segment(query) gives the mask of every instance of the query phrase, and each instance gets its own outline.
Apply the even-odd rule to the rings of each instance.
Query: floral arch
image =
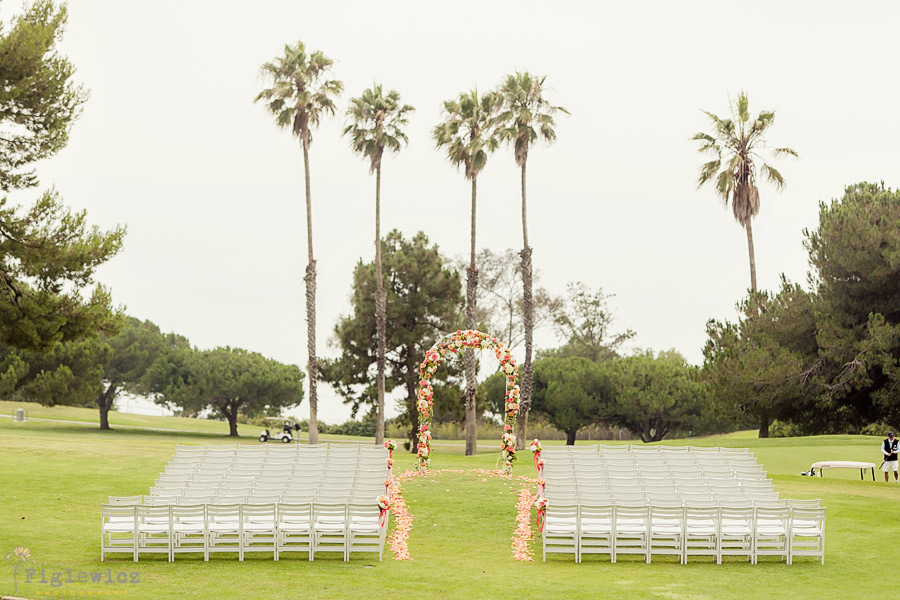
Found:
[[[449,353],[456,354],[471,350],[492,349],[506,380],[504,432],[501,439],[501,457],[504,472],[510,473],[516,457],[516,437],[514,433],[519,407],[518,368],[508,349],[497,338],[476,330],[458,330],[439,339],[427,352],[419,370],[420,379],[417,397],[417,405],[419,428],[417,435],[417,445],[418,467],[420,471],[427,471],[431,456],[431,419],[433,411],[433,388],[430,381],[443,359]]]

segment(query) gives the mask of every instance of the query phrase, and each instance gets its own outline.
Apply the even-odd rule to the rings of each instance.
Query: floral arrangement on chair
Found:
[[[392,473],[393,462],[393,451],[397,448],[397,444],[395,440],[389,439],[384,442],[384,447],[388,450],[389,454],[388,458],[386,460],[389,472]]]
[[[535,502],[535,506],[537,510],[537,515],[536,524],[539,531],[543,532],[543,527],[544,519],[549,501],[545,498],[541,497]]]
[[[533,442],[530,445],[530,449],[533,454],[534,463],[536,470],[540,471],[539,462],[542,463],[540,458],[542,450],[542,446],[539,439],[535,438]]]
[[[416,452],[420,471],[427,471],[431,456],[431,434],[430,430],[434,391],[430,381],[447,352],[455,354],[469,350],[493,349],[495,356],[500,363],[500,370],[506,378],[505,423],[501,447],[501,457],[504,473],[511,473],[512,466],[516,459],[516,436],[512,431],[516,424],[519,408],[520,390],[518,384],[518,368],[509,351],[497,338],[476,330],[459,330],[441,338],[427,351],[419,370],[420,378],[416,404],[420,425],[417,435]]]
[[[382,526],[384,525],[385,518],[391,506],[390,499],[387,495],[379,495],[376,500],[378,506],[380,510],[379,525]]]

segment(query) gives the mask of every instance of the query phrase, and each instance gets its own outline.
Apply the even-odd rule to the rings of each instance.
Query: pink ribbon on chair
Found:
[[[536,451],[533,456],[534,464],[536,470],[540,470],[539,466],[538,464],[540,459],[541,451]]]
[[[536,525],[538,529],[541,533],[543,532],[544,516],[544,511],[539,509],[537,513],[536,521]]]
[[[379,520],[379,527],[383,527],[385,523],[386,514],[389,512],[389,508],[384,508],[386,509],[381,509]]]

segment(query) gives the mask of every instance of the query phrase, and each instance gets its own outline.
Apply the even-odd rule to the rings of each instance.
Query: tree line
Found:
[[[97,336],[78,341],[58,342],[46,353],[0,345],[0,398],[40,403],[44,405],[97,406],[101,430],[110,430],[109,413],[123,393],[149,397],[161,405],[176,409],[181,416],[195,417],[202,414],[229,422],[229,435],[238,436],[238,420],[262,416],[279,416],[283,410],[298,406],[303,398],[303,373],[297,366],[283,364],[254,352],[229,347],[201,350],[191,346],[186,337],[172,333],[164,333],[152,322],[121,316],[114,332],[100,332]]]

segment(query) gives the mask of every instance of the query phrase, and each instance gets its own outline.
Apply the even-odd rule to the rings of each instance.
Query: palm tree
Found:
[[[785,181],[780,172],[763,160],[757,150],[766,146],[765,133],[774,122],[774,111],[763,111],[751,122],[746,93],[741,92],[732,108],[731,119],[723,119],[707,111],[703,111],[713,123],[714,133],[697,133],[692,139],[701,142],[700,152],[713,154],[714,159],[702,165],[698,181],[698,188],[714,179],[717,193],[727,207],[730,202],[734,217],[746,231],[749,251],[751,290],[755,292],[757,288],[756,267],[751,220],[760,210],[760,201],[757,183],[760,173],[779,190],[784,187]],[[788,155],[799,156],[795,150],[783,147],[773,149],[772,156]]]
[[[495,134],[494,123],[499,106],[499,95],[490,92],[479,97],[477,90],[461,93],[457,99],[444,101],[445,120],[435,127],[432,134],[437,147],[446,149],[447,157],[454,166],[463,166],[465,177],[471,181],[471,211],[470,262],[467,274],[466,303],[466,329],[476,329],[476,295],[478,280],[478,271],[476,265],[476,214],[477,176],[485,166],[490,152],[496,149],[498,142]],[[474,455],[476,450],[477,426],[475,401],[476,383],[476,367],[474,354],[468,351],[465,356],[466,390],[466,455]]]
[[[311,129],[316,127],[324,115],[335,115],[334,99],[343,91],[343,82],[326,78],[333,62],[320,51],[307,52],[303,43],[298,41],[295,46],[285,45],[284,55],[262,65],[260,74],[272,83],[272,87],[265,89],[257,95],[255,102],[262,101],[273,115],[278,126],[291,129],[292,133],[300,140],[304,162],[308,263],[305,272],[307,321],[309,404],[310,409],[309,428],[309,444],[318,443],[317,402],[317,390],[318,368],[315,337],[316,319],[315,307],[316,275],[313,250],[309,150],[312,140]]]
[[[383,150],[397,152],[409,141],[402,128],[408,124],[408,115],[415,110],[411,105],[400,105],[400,94],[395,89],[384,95],[381,84],[374,84],[372,88],[364,90],[360,97],[352,98],[346,113],[349,120],[343,133],[350,138],[353,151],[370,160],[370,172],[376,173],[375,232],[376,262],[376,291],[377,381],[378,414],[376,426],[376,444],[382,445],[384,434],[385,353],[386,341],[386,295],[383,284],[381,252],[380,221],[380,187]]]
[[[523,228],[523,249],[520,254],[523,285],[523,299],[525,338],[525,360],[522,366],[521,379],[520,410],[517,429],[517,447],[523,447],[531,401],[533,378],[532,350],[533,346],[534,312],[532,297],[532,251],[528,242],[526,191],[526,163],[531,145],[540,140],[552,142],[556,139],[554,115],[559,112],[569,114],[566,109],[551,104],[543,97],[543,88],[546,77],[537,77],[527,72],[517,72],[509,77],[500,85],[499,92],[502,98],[503,108],[499,120],[498,134],[501,139],[513,145],[515,160],[521,171],[522,222]]]

